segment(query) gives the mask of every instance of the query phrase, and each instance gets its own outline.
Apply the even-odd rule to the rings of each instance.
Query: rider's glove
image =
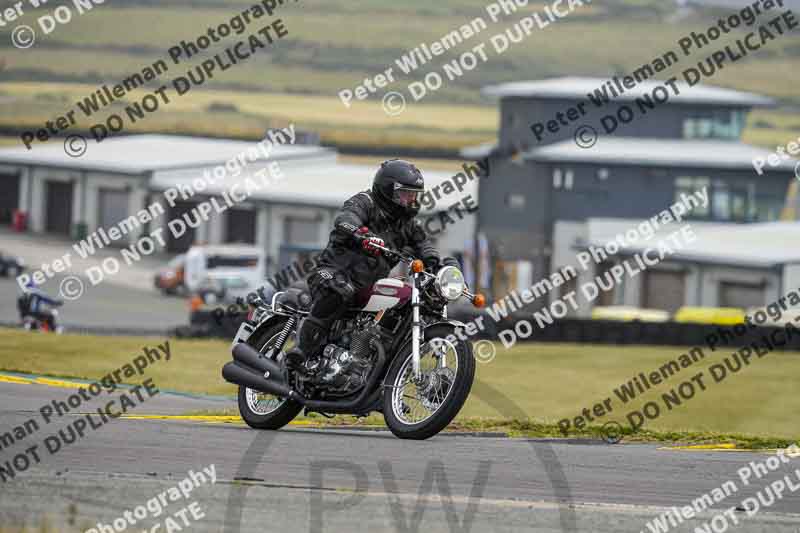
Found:
[[[385,241],[378,237],[374,236],[370,236],[365,238],[362,242],[362,247],[366,252],[371,253],[376,256],[381,256],[381,250],[375,246],[385,246]]]
[[[385,241],[376,235],[370,233],[367,227],[362,227],[356,232],[361,240],[362,249],[366,252],[380,257],[381,250],[375,246],[385,246]]]

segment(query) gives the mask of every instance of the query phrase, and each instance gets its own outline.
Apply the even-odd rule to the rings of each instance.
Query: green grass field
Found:
[[[352,146],[389,146],[449,150],[494,139],[498,120],[495,104],[481,100],[479,88],[493,83],[568,75],[607,76],[631,71],[670,50],[681,36],[707,27],[724,12],[703,10],[688,19],[672,20],[673,4],[654,0],[615,0],[585,5],[566,18],[535,32],[500,55],[491,50],[489,60],[416,103],[411,102],[401,116],[389,117],[382,111],[380,99],[384,91],[403,89],[432,70],[442,72],[443,65],[483,41],[509,28],[522,15],[543,10],[544,2],[531,2],[526,8],[492,23],[482,0],[427,2],[416,0],[400,4],[387,1],[302,0],[278,13],[290,32],[271,49],[217,75],[201,88],[190,92],[133,127],[130,132],[151,131],[258,138],[266,127],[293,121],[301,127],[320,131],[324,142]],[[32,127],[64,112],[79,98],[106,82],[112,84],[160,59],[168,58],[167,50],[183,40],[193,40],[210,26],[224,22],[252,3],[248,0],[173,1],[168,4],[129,0],[122,4],[104,4],[46,35],[39,35],[36,46],[26,50],[13,49],[7,39],[0,42],[3,59],[0,77],[0,128]],[[761,93],[780,99],[781,109],[758,113],[745,134],[746,141],[773,147],[798,137],[791,131],[798,125],[800,34],[796,29],[755,53],[720,70],[709,82],[716,85]],[[394,60],[421,43],[431,43],[478,16],[487,22],[487,28],[410,75],[399,74],[396,82],[369,99],[345,109],[336,94],[394,65]],[[235,41],[232,36],[186,62],[171,66],[158,82],[164,84]],[[677,75],[712,51],[711,47],[683,59],[659,77]],[[45,10],[27,9],[25,21],[32,24]],[[210,112],[210,104],[234,106],[231,112]],[[733,34],[717,42],[720,47],[743,35]],[[102,118],[123,107],[118,105],[102,114]],[[124,105],[142,94],[128,95]]]
[[[493,362],[478,365],[476,385],[468,402],[457,419],[457,428],[510,431],[517,434],[558,436],[557,421],[581,415],[581,411],[611,396],[613,412],[597,420],[591,429],[571,433],[577,435],[598,435],[600,426],[611,420],[624,424],[627,413],[658,396],[728,355],[722,352],[712,355],[628,405],[623,405],[614,395],[613,390],[639,372],[648,372],[687,351],[679,347],[607,346],[525,343],[506,351],[500,346]],[[707,390],[681,406],[646,424],[638,438],[699,441],[718,440],[772,445],[800,438],[796,414],[800,408],[800,354],[775,352],[719,384],[710,384]],[[130,361],[146,345],[154,345],[164,340],[124,337],[55,336],[30,334],[13,330],[0,330],[0,369],[63,377],[100,378],[110,370]],[[232,395],[236,390],[220,378],[220,367],[230,359],[228,342],[207,340],[171,340],[172,360],[158,362],[146,372],[160,388],[218,395]],[[339,417],[339,423],[352,423],[352,417]],[[503,396],[497,409],[498,395],[490,391],[501,391]],[[369,423],[380,422],[380,418],[371,417]]]

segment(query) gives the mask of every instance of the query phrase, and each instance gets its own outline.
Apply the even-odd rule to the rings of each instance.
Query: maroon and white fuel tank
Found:
[[[410,299],[412,292],[412,286],[402,280],[394,278],[385,278],[378,281],[371,287],[362,291],[358,294],[357,303],[364,311],[375,312],[385,309],[391,308],[405,303]]]

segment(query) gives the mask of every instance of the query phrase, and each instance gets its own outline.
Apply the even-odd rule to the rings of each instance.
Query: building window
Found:
[[[754,202],[753,211],[753,218],[758,221],[775,221],[779,220],[785,204],[785,199],[778,196],[758,196]]]
[[[700,177],[680,176],[675,179],[675,202],[680,201],[683,195],[692,195],[705,188],[710,189],[710,179],[707,177]],[[692,218],[705,218],[709,216],[709,206],[698,205],[691,213]]]
[[[574,178],[574,172],[571,170],[566,170],[565,174],[564,175],[564,188],[570,190],[573,188]]]
[[[675,179],[675,201],[680,201],[684,195],[688,196],[706,188],[710,204],[704,207],[700,205],[696,206],[688,216],[690,218],[708,218],[719,221],[745,222],[757,219],[762,220],[772,220],[776,219],[774,199],[769,199],[770,204],[761,205],[756,201],[755,183],[741,184],[733,184],[720,178],[712,180],[707,177],[700,177],[680,176]]]
[[[730,198],[729,191],[725,188],[715,188],[711,200],[713,212],[713,219],[718,220],[731,220]]]
[[[715,111],[698,112],[684,119],[683,126],[683,137],[687,139],[712,139],[735,140],[740,138],[745,124],[745,113],[741,110],[719,110]]]
[[[553,171],[553,188],[556,189],[560,189],[562,186],[562,170],[559,168],[555,168]]]
[[[740,192],[734,192],[730,200],[731,210],[734,220],[738,220],[743,221],[748,220],[749,216],[748,209],[747,210],[748,202],[746,195]]]
[[[565,189],[572,189],[574,182],[574,174],[573,170],[569,169],[564,170],[560,168],[555,168],[553,171],[553,189],[559,189],[563,187]]]
[[[524,195],[517,193],[507,194],[506,200],[506,204],[509,208],[514,209],[520,210],[525,208],[526,200]]]
[[[729,127],[731,128],[728,138],[735,139],[740,139],[743,130],[746,124],[746,112],[742,110],[731,111],[731,119]]]
[[[753,215],[749,198],[748,191],[738,188],[733,188],[727,183],[722,180],[714,180],[712,189],[711,200],[713,219],[727,221],[744,221],[751,220]]]
[[[705,138],[709,138],[712,130],[710,118],[691,117],[684,119],[683,126],[683,137],[687,139]]]

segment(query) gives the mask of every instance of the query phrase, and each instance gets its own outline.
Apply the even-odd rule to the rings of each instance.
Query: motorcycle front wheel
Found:
[[[410,342],[392,362],[385,381],[389,386],[384,393],[383,410],[385,422],[394,435],[403,439],[424,440],[441,432],[456,416],[468,397],[474,380],[475,366],[471,343],[459,339],[454,335],[455,327],[446,324],[425,329],[420,348],[421,380],[414,380],[412,349]]]

